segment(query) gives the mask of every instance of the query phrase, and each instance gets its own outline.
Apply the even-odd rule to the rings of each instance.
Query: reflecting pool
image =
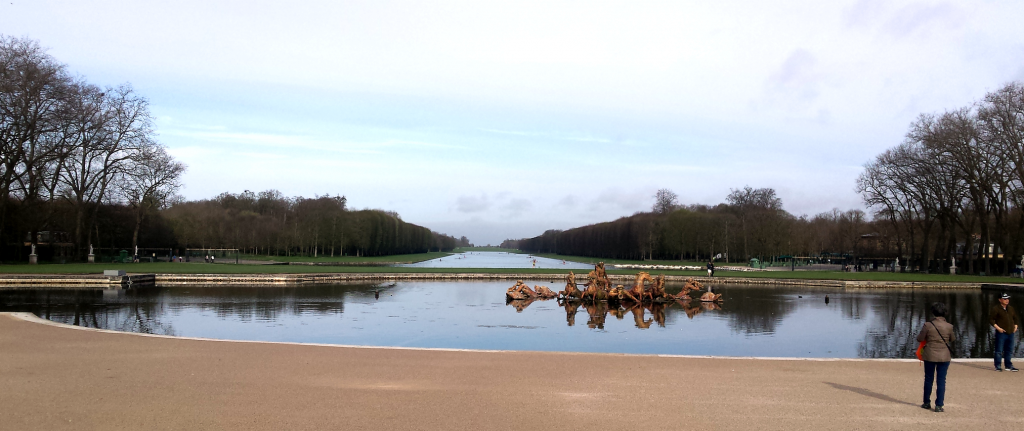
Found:
[[[429,260],[412,264],[400,264],[395,266],[404,267],[429,268],[530,268],[553,269],[584,270],[589,271],[594,269],[594,265],[585,264],[576,262],[532,256],[528,254],[501,252],[463,252],[441,258]]]
[[[725,300],[720,307],[676,303],[638,308],[560,304],[557,300],[506,303],[504,293],[512,282],[400,282],[392,284],[348,284],[287,287],[158,287],[111,294],[100,291],[24,290],[0,291],[0,311],[27,311],[56,322],[124,331],[224,339],[278,341],[381,346],[738,356],[912,358],[916,335],[925,321],[930,303],[941,300],[949,305],[959,341],[953,344],[957,357],[991,357],[993,338],[987,315],[999,292],[974,290],[878,289],[850,289],[729,285],[715,287]],[[529,281],[560,290],[559,281]],[[1019,294],[1010,301],[1018,311],[1024,308]],[[669,284],[667,289],[675,294],[682,286]],[[1022,349],[1018,342],[1015,356],[1020,357]]]

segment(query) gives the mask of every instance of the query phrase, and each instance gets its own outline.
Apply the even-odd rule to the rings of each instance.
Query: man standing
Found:
[[[993,306],[989,316],[990,324],[996,329],[994,354],[995,366],[996,371],[1008,370],[1014,372],[1019,370],[1012,365],[1013,346],[1015,334],[1018,328],[1019,320],[1013,307],[1009,305],[1010,296],[1004,292],[999,299],[997,305]],[[1002,357],[1004,368],[1000,368],[1000,361]]]
[[[708,277],[713,277],[714,273],[714,267],[713,263],[710,259],[707,265],[707,269]]]

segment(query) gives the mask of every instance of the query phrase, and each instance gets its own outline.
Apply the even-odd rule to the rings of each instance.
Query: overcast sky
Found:
[[[277,189],[289,196],[346,195],[351,207],[395,210],[406,220],[483,245],[617,218],[650,208],[657,188],[670,188],[686,203],[721,203],[732,188],[775,187],[787,210],[797,215],[864,207],[853,188],[865,162],[900,141],[916,115],[964,106],[1006,83],[1024,78],[1024,1],[694,1],[509,1],[90,1],[4,0],[0,6],[0,34],[35,38],[71,70],[102,86],[129,82],[150,101],[161,143],[189,167],[181,193],[188,199],[209,198],[226,191]]]

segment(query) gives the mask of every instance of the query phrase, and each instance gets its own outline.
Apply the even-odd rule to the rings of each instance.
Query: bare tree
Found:
[[[669,189],[659,189],[654,196],[655,200],[652,210],[654,213],[663,214],[670,213],[679,207],[678,195]]]
[[[61,177],[63,198],[74,207],[73,239],[81,255],[85,245],[92,244],[92,229],[96,221],[96,212],[106,196],[111,183],[117,175],[122,174],[129,159],[144,148],[154,144],[151,139],[152,129],[146,100],[134,93],[130,85],[125,84],[114,88],[107,88],[105,92],[94,86],[82,83],[70,100],[71,107],[66,140],[70,155],[65,162],[66,167]],[[83,242],[83,232],[89,239]]]
[[[987,94],[978,109],[978,114],[980,137],[987,150],[994,155],[1002,174],[997,177],[998,188],[993,190],[992,196],[995,203],[997,229],[999,240],[1004,249],[1004,271],[1010,264],[1010,254],[1021,255],[1021,245],[1024,240],[1019,233],[1024,231],[1024,217],[1017,217],[1016,235],[1011,238],[1008,224],[1012,208],[1020,209],[1024,207],[1024,82],[1012,82],[997,90]]]
[[[732,189],[726,200],[739,217],[743,238],[744,255],[747,260],[752,256],[748,239],[752,237],[761,246],[754,252],[762,256],[770,251],[767,246],[777,243],[782,233],[783,212],[781,199],[777,197],[775,190],[771,188],[764,188],[754,189],[746,185],[743,189]]]
[[[15,196],[30,208],[38,204],[44,192],[52,189],[47,182],[60,168],[59,160],[62,155],[60,141],[56,136],[63,113],[63,101],[69,82],[65,67],[45,52],[35,40],[0,36],[0,231],[7,227],[8,197]],[[34,223],[30,241],[36,242],[35,228],[39,223]],[[0,245],[9,242],[0,235]]]
[[[124,173],[119,179],[119,189],[124,200],[135,212],[135,225],[132,238],[132,247],[137,247],[139,233],[143,220],[149,211],[164,207],[181,186],[179,181],[186,168],[185,164],[175,161],[162,146],[153,145],[133,154]]]

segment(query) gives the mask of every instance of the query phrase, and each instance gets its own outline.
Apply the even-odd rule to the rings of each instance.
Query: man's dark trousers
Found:
[[[1012,359],[1015,333],[999,332],[995,332],[995,346],[994,355],[995,367],[999,368],[1001,360],[1002,360],[1005,369],[1010,369],[1012,366]]]

